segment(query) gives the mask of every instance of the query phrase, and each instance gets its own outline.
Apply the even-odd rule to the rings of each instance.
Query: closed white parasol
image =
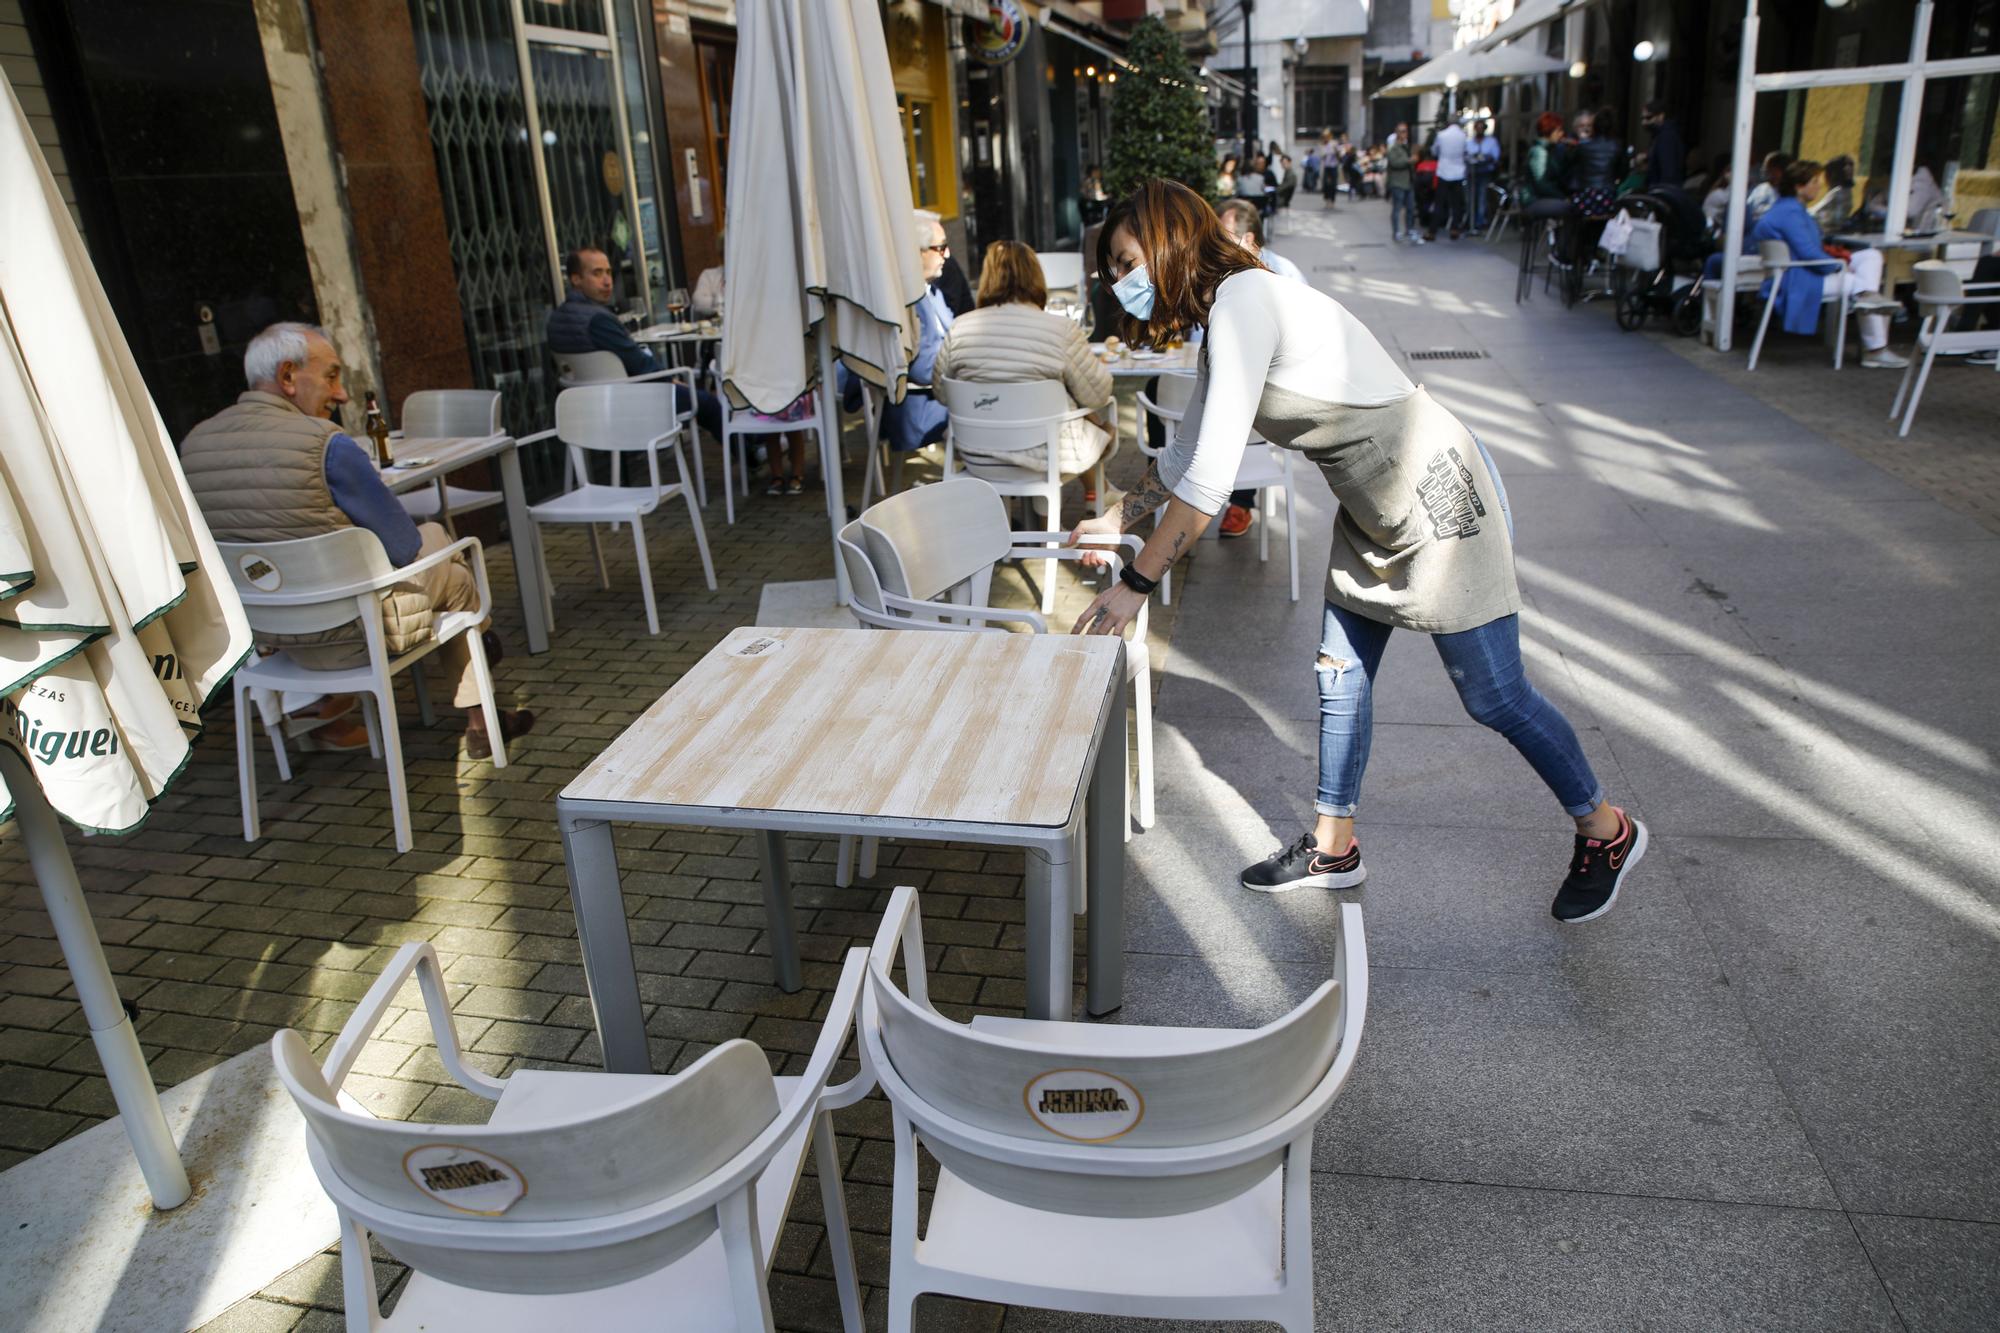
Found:
[[[830,427],[820,434],[828,511],[835,534],[846,521],[840,474],[832,364],[836,358],[893,401],[901,399],[916,328],[911,308],[924,291],[914,243],[908,166],[877,0],[739,0],[727,207],[728,308],[721,356],[725,390],[736,404],[778,413],[819,381],[822,418]]]
[[[250,650],[250,630],[167,436],[9,83],[0,130],[0,490],[0,818],[16,817],[122,1114],[157,1203],[171,1208],[188,1192],[129,1021],[119,1002],[55,816],[96,834],[135,828],[188,760],[204,707]]]

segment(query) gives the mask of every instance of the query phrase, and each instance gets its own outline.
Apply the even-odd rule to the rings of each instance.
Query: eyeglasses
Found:
[[[921,247],[922,251],[928,253],[949,254],[950,248],[949,243],[942,243],[938,244]]]

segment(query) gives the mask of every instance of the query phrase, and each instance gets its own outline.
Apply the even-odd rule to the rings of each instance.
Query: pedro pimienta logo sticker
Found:
[[[496,1156],[463,1145],[451,1144],[430,1144],[411,1149],[402,1159],[405,1175],[426,1196],[454,1210],[478,1216],[500,1216],[527,1194],[527,1182],[516,1168]]]
[[[238,565],[246,581],[258,590],[268,592],[276,591],[282,585],[282,578],[278,570],[263,556],[255,552],[246,552],[238,558]]]
[[[783,640],[772,636],[758,636],[730,649],[731,654],[743,658],[752,658],[767,657],[783,650],[785,644]]]
[[[1137,1127],[1144,1115],[1144,1097],[1131,1085],[1113,1075],[1089,1068],[1064,1068],[1045,1072],[1028,1081],[1023,1090],[1024,1105],[1033,1119],[1051,1133],[1076,1142],[1099,1143],[1115,1140]]]

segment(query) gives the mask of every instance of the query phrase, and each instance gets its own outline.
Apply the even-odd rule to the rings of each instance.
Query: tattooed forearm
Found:
[[[1142,480],[1124,496],[1120,512],[1120,530],[1129,532],[1171,498],[1171,492],[1158,476],[1157,461],[1149,465]]]
[[[1187,540],[1187,533],[1178,531],[1174,536],[1170,553],[1169,565],[1179,558]]]

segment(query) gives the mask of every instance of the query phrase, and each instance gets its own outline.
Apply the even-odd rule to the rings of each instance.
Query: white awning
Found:
[[[1480,51],[1470,47],[1456,49],[1432,60],[1376,91],[1374,97],[1403,97],[1461,87],[1539,76],[1560,71],[1567,67],[1561,59],[1545,56],[1520,46],[1506,46],[1493,51]]]
[[[1485,37],[1471,44],[1470,49],[1477,51],[1489,51],[1504,43],[1516,41],[1544,25],[1588,4],[1591,0],[1521,0],[1511,16]]]

